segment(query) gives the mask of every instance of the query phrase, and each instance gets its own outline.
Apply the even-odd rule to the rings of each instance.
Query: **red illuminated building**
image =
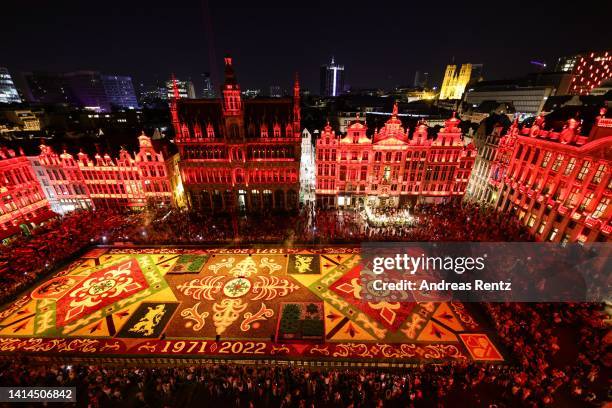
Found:
[[[562,131],[546,130],[544,118],[538,117],[533,125],[519,130],[516,122],[501,140],[494,165],[491,172],[491,183],[497,187],[500,193],[496,208],[518,217],[539,240],[557,242],[588,242],[609,240],[612,227],[610,223],[612,214],[610,203],[612,196],[612,119],[606,117],[604,108],[588,135],[582,135],[579,122],[571,118]]]
[[[22,230],[27,231],[55,215],[51,212],[46,198],[35,176],[30,162],[23,152],[16,154],[12,149],[2,148],[0,154],[0,239],[4,239],[17,234]]]
[[[176,92],[171,104],[172,119],[181,159],[180,164],[181,176],[190,206],[202,210],[227,211],[257,211],[273,209],[293,210],[298,206],[300,147],[301,140],[300,120],[299,84],[296,77],[293,98],[259,98],[242,100],[240,88],[235,75],[231,58],[225,58],[225,80],[222,90],[222,99],[178,99]]]
[[[149,137],[143,134],[139,138],[139,151],[133,156],[124,149],[120,150],[118,158],[112,158],[107,154],[97,154],[91,159],[86,153],[78,153],[76,157],[66,152],[58,155],[49,146],[41,145],[41,153],[35,160],[36,174],[53,209],[62,213],[76,209],[99,208],[129,208],[134,209],[143,208],[148,205],[171,205],[173,191],[170,180],[170,170],[162,153],[156,152]]]
[[[410,137],[408,130],[403,127],[395,105],[390,118],[381,129],[376,130],[370,139],[366,123],[357,119],[348,126],[346,136],[336,135],[328,123],[316,143],[316,186],[317,202],[320,207],[353,207],[366,203],[371,206],[388,206],[393,207],[411,205],[417,202],[437,202],[452,198],[463,197],[477,151],[471,144],[466,146],[456,117],[446,120],[445,125],[433,139],[428,136],[428,126],[420,123]]]
[[[586,95],[589,94],[591,90],[599,85],[605,80],[612,77],[612,54],[608,51],[604,52],[593,52],[580,56],[576,63],[572,72],[573,77],[570,87],[570,94]]]

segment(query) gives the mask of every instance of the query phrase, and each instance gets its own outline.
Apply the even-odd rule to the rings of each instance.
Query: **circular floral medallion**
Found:
[[[234,278],[226,282],[223,288],[224,295],[231,298],[235,298],[240,297],[246,294],[250,291],[251,287],[251,283],[247,278],[237,277],[239,278]]]
[[[117,282],[113,279],[109,279],[105,280],[102,280],[92,283],[89,289],[88,293],[93,296],[99,295],[108,291],[112,289],[116,286]]]

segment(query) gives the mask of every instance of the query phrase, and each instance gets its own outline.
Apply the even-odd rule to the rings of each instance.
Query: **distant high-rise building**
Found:
[[[415,74],[414,82],[413,86],[419,88],[425,88],[428,86],[429,78],[429,73],[427,72],[416,71]]]
[[[282,95],[282,91],[280,86],[278,85],[271,85],[269,89],[269,96],[272,97],[276,97],[280,98]]]
[[[569,90],[569,94],[586,95],[597,86],[607,79],[612,78],[612,51],[605,51],[601,52],[596,52],[586,53],[578,56],[572,71],[573,79]]]
[[[110,111],[110,103],[107,97],[100,72],[94,71],[76,71],[64,74],[65,82],[69,89],[72,96],[79,107],[89,110],[100,112],[106,112]]]
[[[106,96],[111,106],[133,109],[138,107],[138,104],[131,77],[127,76],[103,75],[101,77]]]
[[[0,67],[0,103],[20,103],[21,99],[15,86],[11,76],[7,68]]]
[[[195,92],[195,88],[192,81],[188,80],[182,80],[176,79],[176,86],[178,90],[180,98],[185,99],[195,99],[196,97]],[[174,96],[174,92],[173,79],[166,80],[167,98],[171,100]]]
[[[215,93],[210,73],[204,73],[203,76],[204,87],[203,90],[203,98],[213,98],[215,97]]]
[[[42,72],[26,72],[22,74],[26,85],[25,94],[26,99],[31,102],[36,102],[44,104],[74,104],[65,82],[64,75],[60,73]]]
[[[459,72],[457,72],[457,66],[453,64],[451,65],[447,65],[440,93],[439,99],[461,99],[464,92],[468,84],[479,80],[482,75],[482,64],[475,64],[467,63],[460,66]]]
[[[579,57],[579,55],[571,55],[573,56],[568,56],[560,57],[558,61],[556,66],[555,71],[560,72],[572,72],[577,61]]]
[[[138,107],[138,103],[132,82],[132,78],[128,76],[110,75],[104,75],[97,71],[75,71],[64,73],[42,72],[24,72],[23,76],[26,85],[25,94],[28,101],[50,104],[66,104],[99,112],[109,112],[111,107],[132,108]]]
[[[26,86],[26,98],[31,101],[46,104],[66,104],[81,108],[102,112],[109,112],[112,106],[127,108],[134,108],[138,105],[131,77],[127,76],[104,75],[97,71],[77,71],[65,73],[35,72],[28,72],[23,74]]]
[[[321,96],[332,97],[338,96],[343,93],[344,85],[344,66],[337,64],[332,56],[330,64],[322,65],[320,73],[320,90]]]

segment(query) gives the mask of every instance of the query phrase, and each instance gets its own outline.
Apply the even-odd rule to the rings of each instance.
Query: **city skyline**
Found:
[[[40,3],[27,10],[27,22],[16,29],[7,25],[0,30],[5,41],[4,58],[0,65],[8,67],[11,73],[36,70],[69,71],[90,69],[132,76],[136,83],[163,80],[173,71],[178,77],[199,78],[202,73],[210,71],[218,90],[223,56],[228,53],[235,58],[237,67],[246,73],[241,79],[244,88],[266,88],[277,84],[289,90],[295,70],[299,72],[304,88],[316,93],[319,81],[319,67],[333,56],[348,68],[346,82],[355,88],[370,87],[389,88],[413,83],[415,71],[431,72],[431,83],[440,84],[445,66],[450,63],[484,63],[487,79],[509,78],[535,70],[529,60],[545,60],[549,67],[555,67],[558,57],[609,47],[605,40],[605,14],[594,7],[585,7],[580,10],[563,10],[548,2],[516,7],[528,16],[546,16],[506,37],[496,34],[503,26],[510,27],[515,19],[510,11],[506,24],[487,15],[487,6],[467,8],[422,4],[406,6],[399,3],[371,10],[365,20],[359,4],[338,2],[321,8],[319,4],[303,3],[289,5],[273,2],[254,7],[234,3],[230,6],[213,1],[190,1],[180,9],[167,13],[160,2],[147,2],[145,15],[142,2],[121,3],[111,2],[99,13],[94,14],[84,5],[71,1],[51,5]],[[24,19],[26,10],[10,1],[3,9],[6,18]],[[560,40],[543,46],[542,32]],[[385,24],[385,30],[380,30],[380,22],[397,17],[397,24]],[[571,18],[572,31],[558,22]],[[35,40],[44,36],[47,40],[44,47]],[[303,29],[317,23],[318,30]],[[20,45],[24,40],[31,45],[25,48]],[[452,21],[448,26],[439,21]],[[111,48],[100,44],[115,44]],[[288,35],[278,36],[280,30]]]

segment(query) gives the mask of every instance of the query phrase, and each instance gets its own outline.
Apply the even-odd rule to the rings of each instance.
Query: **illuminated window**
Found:
[[[573,207],[578,203],[580,188],[578,187],[574,187],[570,192],[566,200],[565,205],[569,207]]]
[[[384,173],[383,178],[385,181],[389,181],[390,177],[391,170],[389,166],[386,166],[384,169]]]
[[[537,230],[537,234],[542,234],[546,226],[546,221],[542,221],[539,226]]]
[[[558,154],[553,164],[552,169],[554,171],[558,171],[559,167],[560,167],[563,160],[563,156],[562,154]]]
[[[584,211],[589,205],[594,197],[595,193],[591,192],[587,194],[583,200],[579,208],[579,211]]]
[[[564,171],[564,175],[569,175],[573,170],[575,166],[576,162],[576,158],[572,157],[569,161]]]
[[[588,172],[589,169],[591,164],[589,161],[584,161],[578,175],[576,176],[577,180],[583,180]]]
[[[600,164],[597,169],[595,175],[593,176],[592,183],[597,184],[598,184],[601,182],[606,169],[606,165],[604,164]]]
[[[602,198],[602,199],[596,208],[592,215],[593,218],[599,218],[605,213],[610,202],[610,198]]]
[[[536,216],[532,214],[529,218],[527,222],[527,226],[531,228],[532,227],[535,225],[536,217]]]

